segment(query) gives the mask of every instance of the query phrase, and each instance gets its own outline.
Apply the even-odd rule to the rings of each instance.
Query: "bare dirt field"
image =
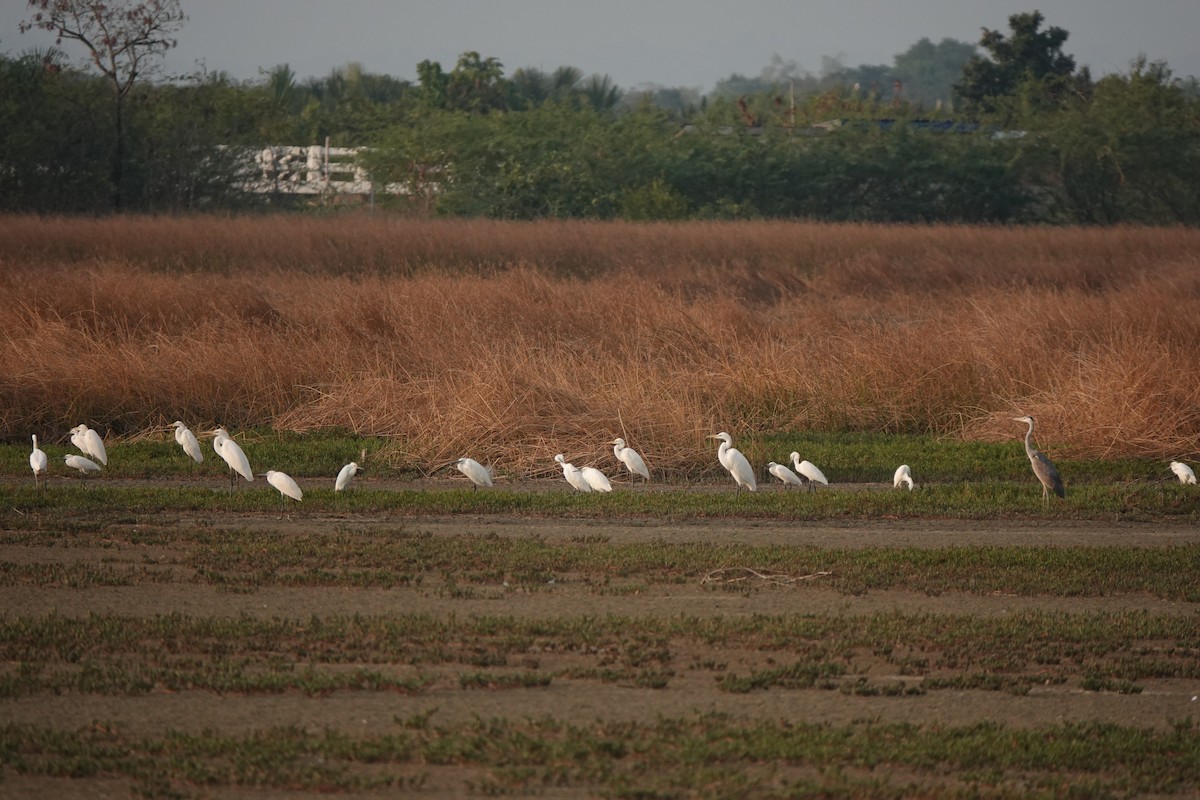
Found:
[[[356,734],[394,729],[398,720],[424,718],[452,728],[485,719],[641,722],[718,713],[741,719],[849,725],[866,720],[927,726],[967,726],[986,721],[1021,728],[1072,722],[1102,722],[1164,730],[1199,710],[1200,682],[1188,679],[1142,679],[1137,693],[1084,690],[1076,681],[1048,681],[1023,693],[951,688],[919,693],[854,693],[821,687],[779,688],[734,693],[720,687],[719,676],[768,670],[791,660],[786,647],[736,648],[691,638],[671,640],[657,664],[670,678],[652,686],[626,677],[598,679],[604,668],[629,657],[602,643],[594,650],[536,648],[495,668],[555,677],[530,687],[464,687],[461,664],[342,662],[320,667],[326,670],[374,669],[399,678],[421,676],[427,683],[421,692],[353,690],[249,693],[162,689],[137,694],[56,692],[0,699],[0,717],[10,722],[73,730],[101,723],[131,735],[160,735],[168,731],[247,733],[278,726]],[[171,578],[120,585],[3,585],[0,600],[7,619],[104,615],[307,620],[316,617],[423,615],[443,620],[617,618],[670,620],[682,618],[749,619],[803,614],[852,618],[883,614],[1000,619],[1028,612],[1196,617],[1200,604],[1142,595],[1049,597],[997,593],[932,595],[895,589],[850,595],[825,586],[819,574],[785,582],[738,570],[759,564],[712,564],[713,571],[660,582],[565,574],[537,586],[499,580],[456,591],[452,577],[430,574],[418,584],[388,588],[272,585],[237,591],[200,582],[186,567],[189,547],[136,543],[137,525],[114,525],[84,545],[64,539],[49,545],[0,543],[0,562],[16,565],[94,565],[113,570],[168,567]],[[385,515],[204,515],[170,512],[167,523],[223,530],[267,530],[290,536],[341,532],[371,540],[386,539],[400,530],[440,537],[490,536],[562,544],[583,541],[676,544],[723,542],[841,549],[867,547],[941,548],[961,545],[1000,547],[1170,547],[1200,542],[1200,529],[1190,524],[1112,524],[1030,521],[861,521],[844,524],[791,524],[733,521],[666,523],[648,521],[534,520],[515,517],[408,518]],[[126,793],[127,783],[9,775],[6,785],[28,797],[95,796]],[[917,686],[925,676],[919,671],[898,671],[893,659],[865,651],[853,654],[851,673],[880,686]],[[458,797],[475,772],[429,766],[420,796]],[[205,796],[238,796],[230,786]]]

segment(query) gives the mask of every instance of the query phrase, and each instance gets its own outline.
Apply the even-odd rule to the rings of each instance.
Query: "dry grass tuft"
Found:
[[[75,219],[0,218],[1,289],[9,300],[0,311],[0,435],[15,440],[36,431],[50,438],[81,421],[123,436],[182,417],[196,425],[267,426],[300,431],[334,426],[395,439],[394,463],[423,468],[465,454],[515,473],[550,473],[558,451],[579,465],[616,466],[606,442],[619,435],[644,452],[653,469],[688,471],[715,460],[702,437],[725,429],[741,440],[758,431],[842,429],[932,433],[978,438],[1014,438],[1019,432],[1010,417],[1029,412],[1038,418],[1038,443],[1056,455],[1187,457],[1198,453],[1199,232],[1182,230],[917,228],[787,223],[653,224],[270,218]]]

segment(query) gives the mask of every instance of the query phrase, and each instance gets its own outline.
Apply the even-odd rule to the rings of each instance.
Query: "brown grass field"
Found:
[[[412,463],[431,463],[469,451],[514,473],[530,466],[527,460],[619,435],[680,465],[711,455],[695,444],[712,431],[851,430],[924,433],[972,439],[1012,438],[1014,414],[1032,413],[1066,456],[1186,457],[1200,450],[1200,231],[1177,229],[1098,229],[918,228],[776,222],[653,224],[567,222],[420,221],[351,217],[150,218],[81,219],[5,217],[0,226],[0,439],[23,440],[31,430],[63,430],[84,419],[107,435],[128,436],[171,421],[301,431],[330,427],[396,439]]]
[[[1193,490],[1170,477],[1085,483],[1070,501],[1043,511],[1032,475],[1002,504],[981,480],[896,493],[886,482],[736,495],[729,481],[683,488],[656,481],[670,464],[688,479],[714,461],[702,436],[859,431],[1004,441],[1020,461],[1018,413],[1034,413],[1059,457],[1190,458],[1199,452],[1200,230],[926,228],[781,223],[662,224],[427,221],[346,217],[66,219],[0,216],[0,435],[21,449],[0,484],[0,797],[228,798],[537,796],[551,798],[963,798],[1195,797],[1200,788],[1199,534]],[[33,489],[23,462],[34,432],[53,442],[82,420],[133,450],[177,418],[201,428],[340,429],[390,439],[389,465],[419,470],[467,451],[512,480],[480,497],[504,499],[506,511],[487,511],[463,480],[371,469],[343,496],[308,474],[304,504],[283,508],[262,480],[226,494],[223,464],[163,481],[152,470],[84,485],[57,474],[43,494]],[[574,495],[562,479],[540,481],[554,452],[584,452],[619,434],[657,457],[653,485],[620,483],[612,495]],[[414,487],[448,504],[404,507]]]

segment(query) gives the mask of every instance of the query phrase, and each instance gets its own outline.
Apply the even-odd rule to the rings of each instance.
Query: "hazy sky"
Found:
[[[200,63],[240,79],[258,79],[260,70],[287,62],[301,79],[324,76],[337,67],[356,60],[368,70],[415,81],[417,63],[428,58],[451,70],[462,52],[471,50],[500,59],[508,76],[520,66],[551,70],[566,64],[590,73],[607,74],[625,90],[648,84],[693,87],[706,91],[733,72],[756,77],[774,54],[819,74],[823,56],[837,57],[846,65],[891,63],[894,56],[925,36],[935,41],[948,37],[977,44],[982,26],[1006,31],[1009,14],[1040,9],[1050,25],[1066,28],[1071,35],[1063,49],[1098,75],[1125,71],[1138,53],[1166,61],[1177,76],[1200,75],[1200,0],[799,0],[423,0],[419,2],[369,0],[183,0],[188,19],[164,65],[173,73],[193,72]],[[0,50],[12,54],[49,42],[46,34],[18,33],[18,22],[28,15],[24,0],[0,0]]]

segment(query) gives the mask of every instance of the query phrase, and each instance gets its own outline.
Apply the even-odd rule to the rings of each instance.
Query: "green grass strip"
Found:
[[[879,488],[819,489],[812,492],[764,483],[756,493],[735,492],[732,483],[693,489],[677,485],[630,491],[618,485],[611,494],[579,494],[555,482],[535,490],[493,489],[482,491],[437,488],[389,490],[358,487],[344,494],[302,483],[304,501],[283,503],[278,493],[263,481],[240,485],[232,494],[217,480],[210,487],[182,486],[168,481],[159,486],[108,481],[103,477],[91,479],[85,484],[60,482],[37,494],[31,482],[0,484],[0,525],[20,526],[19,514],[147,514],[167,511],[286,515],[297,522],[312,514],[393,513],[403,515],[516,515],[541,518],[698,520],[738,518],[794,521],[945,518],[964,519],[1049,518],[1113,521],[1134,521],[1163,518],[1200,520],[1200,493],[1195,488],[1167,482],[1095,483],[1069,485],[1067,499],[1043,506],[1040,485],[1034,480],[926,484],[911,492]]]
[[[764,469],[768,461],[786,462],[793,449],[820,467],[834,483],[890,482],[894,469],[903,462],[911,465],[918,484],[976,482],[1034,482],[1020,439],[1023,429],[1014,424],[1012,440],[1003,442],[967,441],[923,435],[858,432],[778,432],[740,438],[736,444],[759,469],[762,483],[771,482]],[[365,453],[370,477],[386,479],[412,478],[422,474],[415,464],[391,465],[381,453],[396,449],[396,441],[379,437],[363,437],[332,429],[301,434],[262,428],[234,433],[253,465],[267,465],[330,489],[341,466]],[[205,460],[201,466],[192,462],[165,431],[158,440],[110,441],[107,445],[109,461],[102,476],[121,479],[204,479],[219,487],[228,470],[212,449],[209,437],[200,441]],[[1095,459],[1055,459],[1069,487],[1090,483],[1175,482],[1164,460],[1129,458]],[[670,465],[651,464],[657,479],[677,483],[706,480],[717,484],[729,479],[716,464],[715,449],[710,442],[697,442],[697,464],[686,470],[669,470]],[[0,446],[0,475],[31,478],[27,461],[31,446],[27,436]],[[77,451],[66,440],[55,442],[42,437],[40,446],[47,454],[57,483],[77,475],[63,466],[63,456]],[[549,482],[562,480],[548,454],[545,473]],[[615,460],[598,464],[609,474],[620,472]],[[597,457],[608,458],[611,452],[598,445]],[[501,464],[496,471],[503,481],[505,472]],[[1052,443],[1039,443],[1052,454]],[[451,468],[439,474],[458,475]]]
[[[5,534],[10,545],[107,549],[116,544],[169,547],[170,554],[157,554],[155,563],[32,562],[0,560],[0,585],[66,586],[73,587],[192,581],[242,591],[274,586],[330,586],[380,588],[436,584],[442,587],[505,586],[550,592],[561,580],[587,584],[600,593],[642,583],[703,585],[712,590],[747,591],[771,584],[727,581],[741,567],[786,577],[830,573],[793,587],[818,586],[850,594],[889,589],[926,593],[1012,594],[1025,596],[1086,597],[1139,594],[1192,602],[1200,601],[1200,543],[1160,547],[1011,547],[1005,546],[821,548],[810,546],[740,544],[735,542],[670,542],[615,543],[602,536],[563,541],[489,535],[436,536],[419,530],[304,532],[148,525],[128,526],[87,525]]]
[[[335,690],[421,692],[428,680],[388,675],[388,666],[428,668],[454,664],[471,669],[462,685],[543,686],[552,676],[605,679],[594,671],[555,673],[552,666],[515,676],[510,670],[555,654],[597,658],[594,670],[611,666],[623,676],[656,675],[683,668],[712,670],[720,688],[737,694],[768,688],[838,688],[863,693],[840,679],[855,677],[855,665],[883,660],[898,674],[926,678],[922,689],[978,689],[1024,693],[1036,683],[1076,681],[1091,691],[1133,691],[1133,681],[1152,679],[1200,679],[1200,632],[1189,616],[1156,616],[1143,612],[1080,614],[1026,612],[998,617],[890,613],[860,616],[806,615],[738,617],[592,617],[533,620],[508,617],[440,618],[424,615],[312,617],[308,620],[192,617],[178,614],[150,617],[103,615],[0,619],[0,661],[18,665],[0,678],[0,695],[16,696],[64,690],[114,694],[142,694],[157,687],[255,693],[297,690],[316,695]],[[767,652],[782,666],[749,674],[730,672],[723,665],[732,653]],[[319,669],[331,665],[358,665],[355,672]]]
[[[157,735],[130,735],[110,725],[95,724],[72,731],[16,724],[0,726],[0,760],[4,773],[51,776],[83,782],[93,778],[124,777],[144,796],[175,796],[186,789],[227,787],[349,791],[392,786],[418,789],[431,769],[443,766],[483,768],[487,778],[466,778],[463,789],[491,795],[565,788],[615,797],[792,797],[804,795],[845,798],[924,796],[1062,797],[1067,784],[1073,796],[1184,795],[1200,790],[1200,733],[1190,721],[1164,731],[1092,722],[1020,729],[988,723],[959,727],[871,723],[837,726],[773,720],[754,722],[716,714],[688,718],[665,718],[652,723],[477,720],[460,726],[438,727],[425,717],[397,724],[395,729],[357,736],[330,730],[314,734],[297,727],[277,727],[246,734],[170,731]]]

